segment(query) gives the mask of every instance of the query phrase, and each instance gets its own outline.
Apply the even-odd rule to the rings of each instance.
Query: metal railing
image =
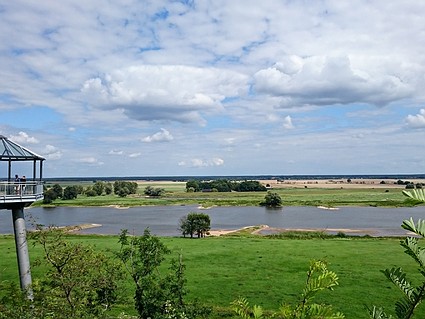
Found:
[[[0,182],[0,203],[21,202],[29,202],[38,200],[43,198],[43,182],[35,182],[31,181],[26,183],[16,182]]]

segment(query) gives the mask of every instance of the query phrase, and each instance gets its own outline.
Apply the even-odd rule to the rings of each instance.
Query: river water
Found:
[[[359,234],[369,234],[377,236],[402,235],[407,234],[400,226],[403,220],[412,217],[415,221],[420,218],[425,220],[425,207],[402,208],[340,207],[336,210],[330,210],[314,207],[284,207],[280,209],[268,209],[264,207],[213,207],[209,209],[200,209],[196,206],[143,206],[123,209],[110,207],[64,207],[46,208],[36,207],[25,209],[27,226],[30,230],[33,222],[44,225],[65,226],[87,224],[100,224],[101,226],[83,230],[78,232],[89,234],[119,234],[121,229],[128,229],[130,233],[141,234],[147,226],[152,233],[159,236],[176,236],[180,235],[178,228],[180,218],[191,212],[201,212],[206,213],[211,217],[211,229],[237,229],[248,226],[259,225],[267,225],[275,228],[300,229],[317,229],[326,230],[351,229],[360,230]],[[5,210],[0,210],[0,234],[13,234],[11,211]]]

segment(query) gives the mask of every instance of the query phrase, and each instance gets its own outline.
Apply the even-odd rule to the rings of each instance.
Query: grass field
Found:
[[[172,250],[175,257],[182,252],[186,269],[186,275],[190,299],[198,298],[202,302],[214,307],[218,314],[215,318],[225,318],[230,314],[229,303],[240,296],[244,296],[253,304],[258,304],[267,309],[276,309],[282,301],[290,303],[295,302],[303,287],[310,259],[323,259],[329,262],[329,268],[339,275],[340,286],[332,292],[323,292],[316,301],[332,304],[336,309],[345,313],[347,318],[369,318],[365,306],[382,305],[392,312],[394,302],[400,295],[396,288],[391,285],[380,271],[393,266],[401,266],[410,274],[416,274],[416,267],[413,261],[404,254],[398,239],[390,238],[373,239],[369,238],[313,239],[304,240],[270,239],[259,237],[241,237],[234,236],[199,239],[162,238],[163,242]],[[18,280],[15,250],[12,236],[1,236],[0,241],[0,280]],[[67,238],[72,241],[81,241],[93,245],[102,250],[113,251],[118,249],[118,238],[114,236],[71,236]],[[123,290],[124,298],[116,313],[123,310],[130,314],[134,311],[129,281]],[[32,262],[41,256],[40,248],[30,246],[30,255]],[[32,270],[34,279],[42,277],[45,269],[37,267]],[[422,314],[421,318],[425,317],[425,305],[421,305],[417,312]],[[408,278],[419,281],[418,275]]]
[[[416,283],[420,280],[415,264],[403,251],[399,244],[399,239],[386,238],[278,239],[274,239],[253,236],[226,236],[193,240],[181,238],[162,238],[163,242],[172,250],[175,257],[182,251],[186,269],[187,284],[189,291],[189,299],[196,299],[215,308],[215,318],[231,318],[230,302],[241,296],[246,297],[253,304],[258,304],[269,310],[277,309],[281,302],[294,303],[302,290],[310,260],[315,259],[323,259],[329,262],[329,268],[338,274],[340,285],[332,292],[327,291],[320,295],[316,301],[331,304],[339,311],[345,313],[347,318],[369,318],[366,307],[374,304],[385,307],[393,315],[394,302],[402,295],[386,279],[381,270],[395,266],[402,266]],[[263,200],[266,192],[226,193],[211,192],[186,193],[184,182],[140,182],[138,194],[122,198],[113,195],[92,197],[81,195],[75,200],[55,200],[53,205],[62,206],[110,206],[173,205],[234,206],[258,206]],[[284,206],[342,206],[346,205],[359,206],[411,206],[412,202],[407,201],[400,187],[363,187],[357,188],[335,187],[289,187],[272,189],[282,197]],[[0,280],[18,280],[14,243],[12,236],[2,236],[0,240]],[[68,240],[85,242],[107,251],[118,250],[118,238],[113,236],[70,236]],[[122,294],[123,298],[115,313],[123,311],[134,315],[131,285],[129,280],[123,287]],[[160,187],[165,189],[165,195],[158,198],[151,198],[144,196],[143,191],[146,186]],[[33,261],[42,255],[38,247],[30,247],[30,256]],[[33,271],[33,278],[42,277],[45,269],[36,267]],[[425,318],[425,305],[420,306],[417,318]]]
[[[52,205],[59,206],[108,206],[112,205],[125,206],[160,205],[203,205],[204,207],[215,206],[257,206],[264,200],[265,192],[200,192],[190,193],[186,192],[185,186],[185,182],[139,182],[138,194],[121,198],[115,195],[108,195],[92,197],[87,197],[84,195],[79,195],[77,199],[71,200],[63,200],[59,199],[54,201]],[[383,187],[379,185],[361,188],[352,188],[342,187],[328,188],[314,187],[314,185],[306,188],[293,187],[277,188],[272,190],[280,195],[283,200],[283,206],[341,206],[345,205],[366,206],[384,206],[391,207],[412,205],[402,193],[403,188],[391,187]],[[143,193],[146,186],[158,187],[165,189],[165,194],[159,198],[146,197]],[[36,205],[41,205],[41,203],[36,203]]]

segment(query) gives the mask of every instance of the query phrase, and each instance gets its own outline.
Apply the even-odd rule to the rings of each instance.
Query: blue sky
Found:
[[[0,3],[0,133],[45,157],[44,175],[48,177],[75,176],[222,175],[261,174],[291,175],[296,174],[380,174],[425,173],[425,23],[425,3],[421,1],[282,1],[278,0],[150,1],[131,0],[111,1],[16,1]]]

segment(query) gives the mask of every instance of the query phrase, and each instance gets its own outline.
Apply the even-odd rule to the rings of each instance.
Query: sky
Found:
[[[339,0],[199,0],[119,0],[54,0],[32,1],[0,1],[0,134],[46,158],[43,168],[44,177],[156,176],[346,174],[424,174],[425,169],[425,2],[414,0],[343,1]]]

